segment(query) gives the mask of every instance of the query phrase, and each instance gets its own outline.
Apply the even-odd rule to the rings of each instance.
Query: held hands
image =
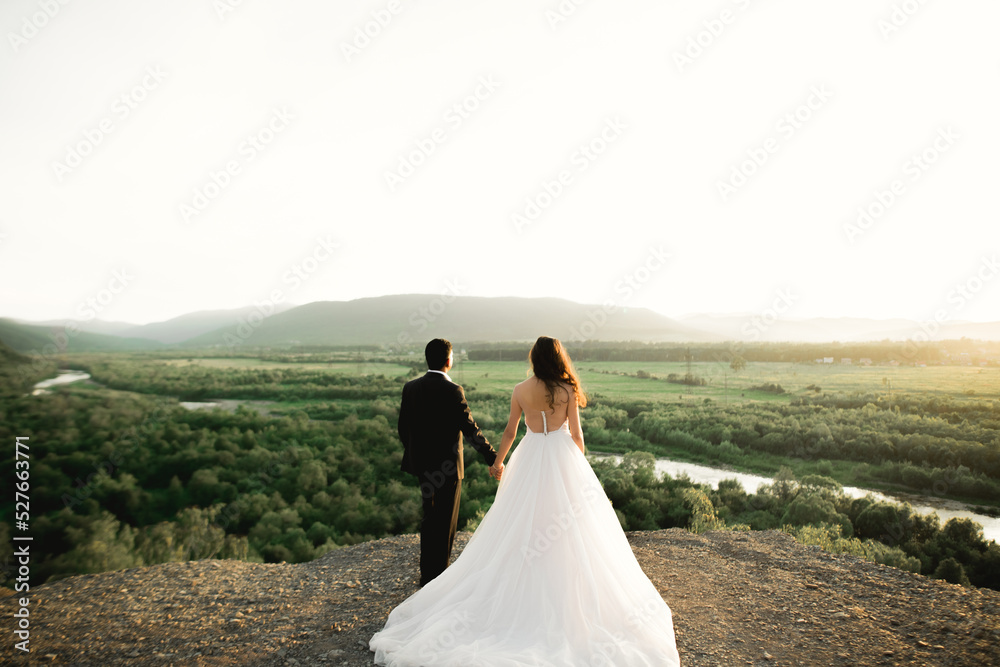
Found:
[[[500,480],[503,472],[504,466],[503,462],[498,461],[491,465],[489,469],[491,477],[492,477],[498,481]]]

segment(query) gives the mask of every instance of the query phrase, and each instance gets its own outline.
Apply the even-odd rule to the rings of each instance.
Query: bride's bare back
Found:
[[[503,436],[500,452],[506,454],[515,437],[522,412],[524,413],[526,426],[533,432],[540,433],[544,431],[546,423],[550,432],[561,428],[564,423],[568,421],[571,436],[581,451],[586,452],[580,423],[579,408],[574,387],[562,382],[557,389],[553,398],[554,408],[549,406],[549,392],[544,382],[534,375],[515,386],[512,394],[509,420]],[[543,422],[542,411],[546,416]]]
[[[553,399],[554,409],[549,407],[549,392],[543,381],[533,376],[515,386],[514,391],[514,396],[523,411],[527,427],[534,432],[542,432],[544,424],[541,412],[545,412],[549,431],[555,430],[561,427],[568,415],[569,398],[574,396],[572,386],[560,384]]]

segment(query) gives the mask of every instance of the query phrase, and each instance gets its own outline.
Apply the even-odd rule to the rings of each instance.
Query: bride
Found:
[[[513,388],[509,418],[497,456],[500,482],[494,502],[458,558],[446,570],[391,611],[384,627],[369,640],[376,664],[391,667],[497,667],[534,666],[587,667],[633,666],[666,667],[679,665],[671,611],[637,563],[613,508],[585,457],[579,410],[587,401],[569,357],[557,339],[539,336],[530,353],[533,375]],[[504,469],[501,465],[512,445],[523,413],[527,430]]]

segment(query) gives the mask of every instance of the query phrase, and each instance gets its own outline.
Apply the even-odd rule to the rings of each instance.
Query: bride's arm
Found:
[[[586,454],[583,434],[580,419],[579,407],[575,392],[573,392],[570,398],[568,409],[568,417],[570,430],[572,438],[579,448],[582,453]]]
[[[500,446],[497,457],[497,463],[503,462],[516,436],[522,412],[522,410],[516,398],[516,391],[512,393],[509,417],[507,425],[503,433]]]

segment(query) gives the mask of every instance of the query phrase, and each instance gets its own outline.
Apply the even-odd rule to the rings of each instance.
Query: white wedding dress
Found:
[[[509,458],[493,504],[457,559],[440,575],[392,610],[383,629],[370,638],[376,664],[391,667],[512,667],[516,666],[587,667],[667,667],[679,665],[671,611],[636,561],[616,515],[593,470],[571,437],[567,421],[557,431],[527,432]]]

